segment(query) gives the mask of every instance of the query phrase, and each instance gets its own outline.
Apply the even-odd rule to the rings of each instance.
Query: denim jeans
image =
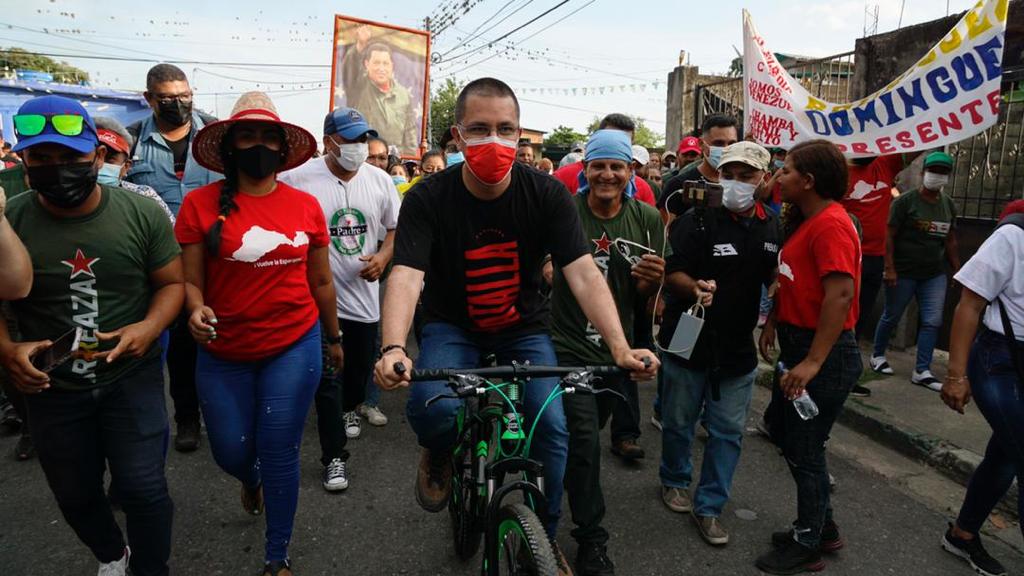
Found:
[[[1010,488],[1015,475],[1018,482],[1018,515],[1024,514],[1024,390],[1013,365],[1008,343],[1002,335],[983,329],[972,347],[968,368],[972,394],[981,412],[993,430],[984,458],[969,481],[966,494],[957,522],[960,528],[977,535],[982,525],[998,502]],[[1024,349],[1024,344],[1018,343],[1019,348]]]
[[[661,357],[665,381],[662,400],[663,447],[659,474],[663,485],[683,489],[690,488],[693,470],[691,451],[696,428],[704,410],[709,437],[704,453],[700,480],[694,496],[694,511],[696,515],[718,517],[729,498],[733,476],[741,453],[741,443],[752,392],[756,371],[737,377],[720,379],[720,400],[712,400],[710,396],[711,383],[707,372],[687,369],[673,354],[663,353]]]
[[[888,347],[889,340],[911,299],[916,297],[920,312],[920,328],[917,341],[916,371],[921,372],[930,368],[934,351],[942,324],[947,278],[944,274],[923,281],[898,277],[895,287],[885,286],[885,308],[876,329],[873,356],[883,356]]]
[[[529,361],[533,365],[557,365],[557,360],[549,334],[530,334],[497,343],[491,350],[482,348],[478,339],[473,334],[446,323],[434,322],[424,325],[419,358],[416,363],[416,368],[473,368],[479,365],[481,356],[490,353],[496,354],[498,365]],[[568,449],[568,434],[561,396],[548,405],[537,425],[530,456],[543,464],[544,469],[547,512],[542,518],[549,536],[553,539],[560,514],[565,469]],[[411,387],[407,407],[407,417],[422,447],[435,451],[450,450],[456,439],[456,417],[461,401],[456,399],[443,399],[426,408],[424,402],[435,395],[450,392],[445,381],[416,382]],[[531,379],[525,386],[524,408],[531,427],[536,420],[538,411],[558,383],[558,378]]]
[[[378,323],[364,323],[342,319],[338,319],[343,333],[342,345],[344,356],[344,366],[341,373],[323,371],[315,396],[317,423],[321,452],[321,463],[325,466],[336,457],[346,462],[351,456],[347,449],[347,437],[344,430],[343,413],[354,411],[358,405],[364,402],[367,388],[366,381],[372,379],[372,369],[376,358],[375,347]],[[326,340],[321,339],[321,346],[324,362],[328,361]]]
[[[300,474],[299,455],[303,429],[321,375],[320,327],[318,322],[286,350],[266,359],[250,362],[237,362],[218,359],[203,349],[199,350],[196,376],[200,401],[214,459],[221,468],[249,487],[263,486],[266,520],[265,560],[286,560],[297,506]]]
[[[790,401],[784,398],[777,377],[774,384],[769,414],[769,424],[773,438],[782,450],[796,484],[798,513],[795,525],[796,538],[801,544],[816,549],[820,542],[821,530],[826,520],[831,519],[830,487],[825,452],[825,443],[849,393],[861,375],[863,367],[859,349],[853,331],[844,331],[833,347],[817,375],[806,387],[806,391],[819,408],[819,415],[809,420],[802,420]],[[790,368],[797,366],[807,355],[816,331],[783,325],[778,330],[780,361]]]
[[[99,562],[111,562],[123,557],[125,542],[104,493],[103,476],[108,464],[127,520],[127,537],[131,549],[130,568],[136,576],[167,575],[171,546],[173,504],[169,494],[165,474],[165,459],[168,431],[162,364],[156,358],[141,365],[118,381],[104,387],[83,391],[50,390],[24,396],[31,415],[29,423],[41,465],[64,518]]]
[[[878,294],[883,284],[884,256],[863,255],[861,265],[861,287],[859,299],[859,316],[855,330],[858,339],[863,338],[867,329],[867,322],[873,311]]]

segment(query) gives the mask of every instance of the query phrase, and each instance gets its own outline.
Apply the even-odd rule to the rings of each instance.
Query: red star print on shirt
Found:
[[[607,236],[607,233],[603,232],[601,238],[597,239],[592,239],[596,246],[595,254],[603,253],[610,255],[610,249],[613,243]]]
[[[71,279],[76,278],[79,274],[84,273],[94,277],[95,275],[90,267],[101,258],[89,258],[85,256],[81,249],[76,249],[76,253],[74,259],[68,260],[63,260],[62,263],[71,267]]]

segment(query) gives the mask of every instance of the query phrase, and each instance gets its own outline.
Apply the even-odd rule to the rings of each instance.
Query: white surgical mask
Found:
[[[736,213],[741,213],[746,211],[753,207],[755,200],[754,196],[758,185],[734,180],[723,180],[719,181],[723,190],[723,206],[729,210]]]
[[[949,175],[930,172],[925,172],[923,178],[923,184],[924,188],[934,191],[938,191],[948,184],[949,179]]]
[[[342,169],[351,172],[357,171],[360,166],[365,162],[368,156],[368,144],[364,142],[359,143],[349,143],[339,144],[339,154],[333,158]]]
[[[717,169],[719,165],[724,149],[724,147],[714,146],[710,146],[707,160],[711,167]]]

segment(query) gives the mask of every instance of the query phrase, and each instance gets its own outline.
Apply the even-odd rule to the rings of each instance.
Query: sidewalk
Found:
[[[916,349],[912,348],[902,351],[891,350],[886,356],[896,375],[885,376],[874,373],[869,367],[870,343],[862,343],[865,372],[860,382],[872,391],[872,396],[864,398],[850,396],[839,418],[839,422],[906,456],[925,462],[953,480],[965,484],[973,471],[981,461],[991,433],[989,426],[973,402],[965,409],[965,414],[961,415],[951,410],[942,402],[938,393],[910,383],[910,375],[914,365]],[[932,373],[942,381],[946,373],[947,355],[937,349],[933,363]],[[1017,509],[1017,491],[1015,486],[1008,492],[1000,506],[1015,517]],[[771,369],[762,362],[759,383],[770,387]]]

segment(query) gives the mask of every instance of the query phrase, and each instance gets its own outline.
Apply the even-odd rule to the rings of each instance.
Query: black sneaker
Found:
[[[195,451],[199,448],[201,440],[201,429],[199,421],[193,422],[183,422],[178,424],[177,429],[177,434],[174,443],[175,450],[182,453],[187,453]]]
[[[983,548],[979,535],[969,540],[958,538],[952,534],[952,524],[942,538],[941,543],[943,549],[952,554],[967,561],[977,573],[983,576],[1006,576],[1006,569]]]
[[[615,572],[615,568],[614,563],[607,557],[607,547],[602,544],[591,542],[579,544],[576,565],[577,576],[614,576]]]
[[[757,559],[756,564],[757,568],[766,573],[777,575],[793,575],[808,572],[817,572],[825,569],[825,564],[821,557],[820,551],[811,549],[790,538],[783,547],[775,548]]]
[[[21,461],[31,460],[35,455],[34,443],[31,435],[24,428],[20,437],[15,446],[14,453],[16,460]]]
[[[855,384],[850,393],[851,396],[860,397],[871,397],[871,390],[866,387],[859,384]]]
[[[826,521],[822,529],[819,550],[823,553],[833,553],[837,552],[843,548],[845,544],[834,521]],[[777,549],[785,547],[787,543],[794,540],[793,530],[772,533],[772,546]]]

